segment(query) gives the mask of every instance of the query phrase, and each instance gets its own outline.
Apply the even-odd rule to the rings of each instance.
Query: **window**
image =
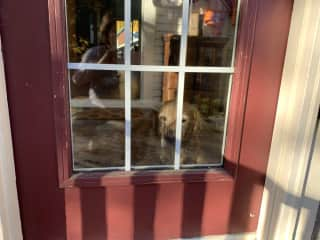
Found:
[[[170,169],[199,168],[210,168],[222,165],[227,122],[229,96],[232,83],[233,63],[237,25],[236,21],[237,5],[234,0],[195,0],[191,1],[125,0],[67,0],[67,22],[68,44],[71,127],[73,147],[73,171],[109,170]]]

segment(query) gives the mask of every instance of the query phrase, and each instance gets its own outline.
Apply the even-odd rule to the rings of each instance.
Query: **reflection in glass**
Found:
[[[184,101],[182,123],[182,138],[181,161],[182,164],[221,164],[222,158],[222,152],[224,136],[224,131],[229,83],[229,75],[202,73],[187,73],[184,92]]]
[[[187,73],[185,77],[184,99],[182,119],[182,134],[181,163],[194,165],[209,164],[220,165],[222,160],[222,155],[224,136],[225,119],[229,85],[229,74]],[[173,165],[176,136],[177,94],[178,84],[177,80],[178,78],[178,73],[155,73],[145,72],[140,74],[141,78],[141,86],[140,99],[132,101],[132,157],[134,166],[164,166]]]
[[[191,8],[189,32],[187,56],[187,66],[231,66],[232,62],[234,40],[236,20],[236,0],[200,0],[198,1],[194,1]]]
[[[167,1],[135,0],[133,5],[132,14],[132,22],[139,18],[140,25],[136,24],[132,31],[133,39],[137,39],[132,52],[132,64],[172,65],[174,66],[179,65],[180,44],[180,40],[182,32],[182,1]],[[232,60],[236,20],[236,11],[237,5],[235,0],[192,0],[190,4],[189,27],[188,31],[187,66],[231,66]],[[138,18],[136,14],[140,14]]]
[[[170,102],[164,98],[164,90],[163,77],[169,73],[143,72],[132,72],[132,80],[138,75],[141,76],[141,85],[140,100],[132,100],[132,158],[133,166],[155,166],[159,167],[164,166],[173,165],[175,145],[175,133],[176,125],[175,121],[176,111],[175,107],[171,109],[172,111],[169,118],[165,118],[164,115],[165,111],[164,106],[170,104],[175,106],[175,94],[173,94]],[[170,73],[171,74],[177,75],[177,73]]]
[[[84,69],[71,72],[72,87],[71,92],[71,104],[74,162],[75,168],[94,168],[124,166],[124,85],[123,72],[107,71],[91,71],[87,74]],[[132,72],[131,76],[132,114],[132,135],[131,139],[132,153],[132,166],[146,166],[167,167],[173,165],[175,152],[176,130],[178,73]],[[221,164],[224,135],[224,131],[229,83],[229,74],[186,73],[185,78],[184,98],[182,120],[182,131],[181,164],[191,164],[195,165],[202,164]],[[81,79],[85,77],[90,76],[90,81]]]
[[[125,39],[124,34],[124,0],[67,0],[67,10],[69,58],[69,62],[123,64]],[[179,65],[180,41],[182,30],[182,1],[132,0],[131,21],[131,63],[137,65]],[[231,66],[235,33],[236,17],[236,0],[194,0],[190,2],[190,7],[188,37],[187,57],[186,61],[188,66]]]
[[[68,36],[69,62],[96,63],[111,64],[124,63],[124,55],[123,57],[124,47],[122,41],[124,38],[123,24],[124,20],[124,1],[112,0],[67,0],[67,16]]]
[[[179,65],[181,31],[188,32],[187,53],[186,66],[231,66],[234,48],[236,0],[190,0],[189,29],[182,29],[182,0],[171,1],[163,0],[132,0],[131,19],[131,65]],[[124,71],[96,70],[79,69],[70,71],[70,86],[74,169],[95,168],[124,167],[125,151],[125,95]],[[172,167],[174,162],[176,131],[178,72],[144,72],[146,66],[140,66],[142,71],[131,72],[131,134],[131,153],[132,167]],[[229,85],[229,74],[185,73],[184,100],[181,126],[182,130],[181,164],[185,166],[190,164],[196,166],[221,164]],[[69,62],[82,63],[115,64],[123,64],[125,43],[124,30],[124,0],[67,0],[67,15]]]
[[[182,1],[173,1],[139,0],[132,0],[132,21],[139,19],[140,24],[139,27],[133,28],[132,35],[135,36],[141,35],[140,44],[134,44],[131,56],[132,64],[153,65],[178,65],[178,61],[174,62],[169,60],[169,50],[165,44],[166,40],[175,34],[181,34],[182,14]],[[180,43],[175,45],[175,51],[177,52],[177,56],[179,59]],[[135,13],[139,13],[140,17],[136,17]],[[137,39],[137,37],[133,37],[133,39]]]
[[[192,1],[189,19],[188,39],[187,48],[187,57],[186,62],[187,66],[231,66],[232,62],[234,40],[236,20],[236,1],[230,0],[197,0]],[[175,31],[171,31],[170,34],[163,34],[164,48],[163,56],[164,58],[164,62],[170,65],[179,65],[179,50],[181,34],[181,31],[177,30]]]
[[[79,70],[70,72],[71,85],[71,108],[73,149],[74,169],[92,168],[123,167],[124,163],[124,104],[124,73],[115,71]],[[138,89],[139,86],[137,82],[134,89]],[[138,92],[138,90],[133,90],[133,92]]]

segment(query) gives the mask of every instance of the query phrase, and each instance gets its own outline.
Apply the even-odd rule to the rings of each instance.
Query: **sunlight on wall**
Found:
[[[3,226],[2,223],[2,218],[0,215],[0,240],[4,240]]]
[[[1,212],[0,213],[0,240],[4,240],[4,232],[3,227],[4,229],[2,222],[3,222]]]
[[[14,166],[12,145],[11,138],[11,132],[9,120],[8,106],[7,99],[4,72],[2,53],[1,46],[1,38],[0,40],[0,127],[1,131],[0,138],[0,240],[22,240],[22,234],[19,211],[17,193],[15,178],[15,173]]]

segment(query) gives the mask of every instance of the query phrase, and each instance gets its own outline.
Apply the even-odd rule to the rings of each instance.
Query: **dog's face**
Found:
[[[159,114],[159,132],[162,138],[169,140],[175,140],[176,124],[176,118],[177,110],[176,112],[177,106],[176,101],[169,101],[164,104],[161,108]],[[199,112],[196,107],[190,104],[185,102],[183,105],[182,128],[182,141],[188,141],[192,137],[196,135],[200,129],[201,123],[201,116]]]

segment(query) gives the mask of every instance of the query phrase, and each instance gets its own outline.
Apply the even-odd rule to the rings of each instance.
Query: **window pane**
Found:
[[[132,64],[171,65],[179,65],[180,44],[180,40],[182,32],[182,1],[132,0],[132,20],[133,24],[132,31],[133,39]],[[232,62],[233,48],[236,20],[236,1],[232,0],[198,0],[190,2],[189,29],[185,29],[188,33],[187,66],[231,66]]]
[[[231,66],[232,60],[234,40],[236,20],[236,0],[199,0],[193,2],[191,9],[190,20],[188,44],[187,55],[187,66]],[[172,40],[170,41],[178,41],[180,39]]]
[[[75,62],[94,63],[115,64],[124,62],[124,58],[123,54],[124,48],[124,1],[118,0],[66,0],[67,8],[67,24],[69,56],[69,62]]]
[[[177,106],[176,99],[178,84],[178,73],[173,73],[136,72],[132,74],[132,91],[135,91],[134,83],[140,79],[140,99],[132,100],[132,161],[134,166],[172,166],[174,161]],[[185,78],[184,99],[182,119],[182,133],[181,164],[186,166],[190,164],[197,166],[208,165],[222,165],[222,157],[226,111],[230,78],[230,74],[190,73],[186,73]]]
[[[78,70],[70,72],[71,85],[71,106],[73,150],[74,169],[92,168],[123,167],[124,163],[124,94],[124,73],[115,71]]]
[[[230,75],[226,74],[192,73],[187,73],[185,77],[184,101],[182,123],[182,137],[181,160],[182,164],[222,164],[222,153],[224,134],[225,119],[227,110],[226,108],[228,99],[229,79]]]
[[[118,83],[113,85],[109,84],[107,88],[91,82],[86,89],[82,89],[71,87],[71,103],[74,163],[75,169],[88,168],[122,167],[124,162],[124,73],[111,71],[91,71],[103,75],[107,80],[107,75],[118,78]],[[176,135],[176,98],[178,86],[178,73],[134,72],[131,75],[132,115],[132,161],[133,167],[140,166],[168,167],[173,166]],[[222,156],[226,110],[228,98],[229,74],[191,73],[186,73],[185,78],[184,99],[182,119],[181,165],[222,164]],[[82,71],[71,72],[71,80]]]
[[[132,12],[133,32],[132,30],[133,40],[132,64],[153,65],[178,65],[179,61],[180,42],[175,44],[174,48],[175,55],[171,56],[179,59],[171,59],[170,58],[170,50],[168,42],[172,35],[181,34],[182,12],[182,1],[134,0],[132,0]]]
[[[139,78],[141,82],[140,99],[132,101],[132,161],[134,166],[166,166],[170,165],[173,167],[175,145],[176,117],[176,101],[177,73],[139,72],[132,72],[132,82],[133,86],[137,83]],[[168,78],[168,76],[172,76],[173,80],[169,86],[165,78]],[[135,87],[132,87],[133,93],[134,91]]]
[[[123,71],[70,69],[70,86],[74,170],[105,168],[124,168],[125,150],[125,80]],[[175,153],[178,79],[178,73],[166,72],[131,72],[131,131],[131,157],[132,167],[173,167]],[[181,165],[186,166],[191,165],[196,166],[221,164],[224,141],[224,132],[230,81],[228,74],[193,73],[185,73],[185,82],[182,121],[178,126],[182,125]],[[124,0],[66,0],[67,4],[69,61],[87,63],[124,64]],[[174,65],[179,65],[180,40],[182,32],[182,1],[132,0],[131,21],[131,64]],[[236,10],[232,0],[198,0],[190,2],[190,25],[188,30],[187,66],[230,66],[232,60]],[[142,71],[147,69],[141,66]]]

